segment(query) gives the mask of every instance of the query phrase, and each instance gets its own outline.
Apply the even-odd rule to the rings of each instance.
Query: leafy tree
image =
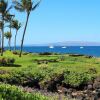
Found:
[[[12,35],[11,32],[7,32],[3,35],[7,38],[5,39],[8,39],[9,50],[11,50],[11,39]]]
[[[11,5],[8,9],[8,2],[4,0],[0,0],[0,11],[2,23],[2,30],[1,28],[2,32],[2,45],[1,52],[1,56],[3,56],[4,43],[4,20],[5,22],[4,18],[5,20],[5,15],[6,15],[8,11],[9,13],[9,11],[12,7]]]
[[[1,35],[2,25],[2,21],[0,21],[0,51],[1,49]]]
[[[12,32],[11,30],[12,28],[11,24],[15,15],[11,15],[10,13],[6,13],[5,17],[5,21],[9,23],[8,28],[9,26],[10,32],[11,34]],[[11,47],[10,50],[11,52]],[[10,42],[9,44],[11,44]],[[11,43],[11,40],[10,41]]]
[[[14,50],[16,50],[16,40],[18,31],[21,27],[21,23],[17,20],[13,20],[11,26],[12,28],[16,29],[16,32],[14,42]]]
[[[22,39],[21,45],[21,49],[19,57],[21,57],[22,53],[23,45],[25,35],[28,22],[31,11],[35,10],[38,6],[39,5],[41,0],[36,3],[35,3],[31,0],[18,0],[20,1],[15,0],[13,1],[15,5],[15,9],[21,12],[26,12],[27,16],[26,22],[23,34]]]

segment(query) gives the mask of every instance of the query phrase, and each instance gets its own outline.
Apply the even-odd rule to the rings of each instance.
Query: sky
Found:
[[[42,0],[42,1],[39,6],[35,11],[31,12],[27,29],[25,37],[24,45],[40,44],[49,43],[61,42],[68,41],[81,41],[96,42],[100,42],[100,0]],[[23,26],[18,33],[17,41],[17,45],[20,45],[21,40],[24,26],[26,18],[26,13],[21,13],[14,10],[13,10],[10,12],[15,14],[17,19],[21,22]],[[13,36],[14,38],[15,30],[12,31]],[[14,39],[12,37],[12,46],[13,44]],[[6,42],[7,44],[7,41]]]

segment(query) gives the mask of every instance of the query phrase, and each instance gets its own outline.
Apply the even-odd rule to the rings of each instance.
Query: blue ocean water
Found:
[[[82,54],[89,55],[93,56],[100,57],[100,46],[86,46],[82,47],[76,46],[69,46],[66,48],[62,48],[61,46],[57,46],[53,48],[49,48],[48,46],[25,46],[23,49],[23,51],[35,53],[48,52],[62,53],[69,53]],[[20,47],[17,47],[17,50],[20,50]],[[12,49],[13,51],[13,46]]]

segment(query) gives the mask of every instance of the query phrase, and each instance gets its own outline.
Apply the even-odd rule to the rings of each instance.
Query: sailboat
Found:
[[[80,47],[80,49],[83,49],[85,47]]]
[[[49,46],[49,48],[53,49],[55,47],[53,46]]]
[[[64,46],[63,46],[62,48],[68,48]]]

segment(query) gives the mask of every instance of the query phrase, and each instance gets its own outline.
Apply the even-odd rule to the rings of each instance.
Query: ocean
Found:
[[[100,57],[100,46],[86,46],[82,47],[78,46],[71,46],[65,47],[57,46],[49,48],[48,46],[24,46],[23,51],[35,53],[50,52],[59,53],[66,54],[64,53],[78,54],[90,55],[91,56]],[[20,50],[20,47],[17,47],[17,50]],[[12,49],[13,51],[13,46]]]

